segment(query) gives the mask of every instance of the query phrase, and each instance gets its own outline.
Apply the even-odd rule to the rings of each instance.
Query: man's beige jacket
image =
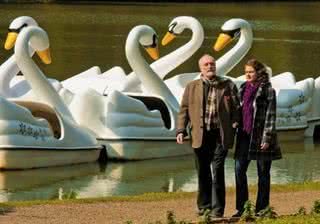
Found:
[[[204,98],[203,93],[204,95],[203,81],[201,79],[190,82],[187,86],[184,92],[177,121],[177,133],[184,133],[185,136],[187,132],[186,130],[189,123],[191,134],[192,147],[197,148],[201,147],[202,143],[204,124],[204,107],[203,103]],[[237,87],[231,80],[219,77],[219,81],[216,88],[217,104],[218,118],[220,122],[220,132],[222,143],[225,149],[229,149],[233,146],[235,130],[231,125],[235,122],[239,122],[239,109],[240,107],[237,95]]]

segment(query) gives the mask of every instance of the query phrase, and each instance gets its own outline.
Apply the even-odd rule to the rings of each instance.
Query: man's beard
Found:
[[[212,78],[214,78],[216,75],[216,73],[212,71],[208,71],[210,72],[207,72],[207,77]]]

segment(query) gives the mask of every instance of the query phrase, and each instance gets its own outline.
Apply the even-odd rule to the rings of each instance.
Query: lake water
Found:
[[[318,62],[320,55],[320,3],[278,3],[245,3],[184,4],[94,5],[24,4],[19,6],[15,4],[0,4],[0,42],[4,43],[9,23],[18,16],[27,15],[34,17],[43,28],[48,32],[51,44],[53,63],[47,66],[41,66],[46,75],[57,79],[63,80],[95,65],[100,66],[103,72],[117,65],[123,67],[127,73],[132,72],[124,56],[124,44],[128,33],[134,25],[147,24],[155,28],[160,38],[166,33],[169,22],[176,16],[189,15],[198,18],[205,28],[205,41],[197,53],[184,64],[170,73],[170,75],[197,70],[197,58],[206,51],[218,57],[226,51],[218,54],[212,51],[212,46],[220,31],[220,26],[227,20],[234,17],[246,19],[252,24],[254,32],[253,47],[241,63],[231,71],[231,75],[236,76],[242,74],[243,62],[250,57],[255,56],[272,67],[274,74],[289,71],[295,74],[297,81],[309,77],[317,78],[320,66]],[[80,198],[119,195],[132,195],[150,192],[185,191],[196,191],[197,185],[193,156],[135,162],[119,163],[109,162],[106,166],[96,163],[71,166],[20,171],[0,172],[0,201],[46,199],[54,197],[60,188],[65,192],[76,191]],[[293,139],[280,141],[285,159],[274,162],[272,168],[272,183],[296,183],[320,179],[320,145],[311,139],[307,139],[288,133]],[[162,56],[189,41],[191,33],[186,32],[169,46],[159,48]],[[226,163],[226,177],[228,186],[234,185],[234,177],[232,152]],[[256,165],[252,162],[248,172],[250,184],[256,184]],[[13,53],[0,49],[0,63]]]
[[[197,190],[197,177],[195,171],[193,155],[180,157],[132,162],[109,162],[105,164],[93,163],[68,166],[17,171],[10,171],[0,172],[0,202],[23,200],[36,200],[56,198],[60,188],[65,194],[74,191],[77,193],[77,198],[85,198],[126,195],[135,195],[150,192],[172,192],[179,191],[192,192]],[[320,181],[320,145],[311,139],[296,138],[295,140],[285,141],[281,141],[281,145],[283,152],[283,159],[273,162],[271,173],[273,184],[300,183],[308,181]],[[225,165],[226,177],[226,182],[227,186],[234,186],[234,161],[232,157],[233,150],[230,152]],[[257,172],[254,160],[249,167],[248,174],[249,184],[257,184]]]
[[[0,42],[4,43],[9,23],[15,18],[22,15],[29,15],[36,19],[40,25],[48,32],[50,38],[53,64],[46,66],[42,66],[44,73],[51,77],[63,80],[95,65],[100,66],[105,71],[117,65],[123,67],[127,73],[132,72],[125,58],[124,45],[127,35],[134,26],[142,24],[147,24],[153,27],[161,39],[166,32],[169,23],[175,16],[187,15],[196,17],[203,25],[205,32],[205,41],[197,53],[181,66],[169,74],[172,75],[187,72],[197,71],[197,61],[200,55],[207,51],[218,58],[222,54],[228,49],[218,54],[212,51],[212,46],[220,31],[221,25],[230,18],[244,18],[252,24],[254,35],[254,40],[252,48],[239,66],[232,70],[231,75],[236,76],[242,74],[243,64],[248,58],[254,56],[272,67],[274,74],[289,71],[296,75],[297,80],[309,77],[318,77],[320,66],[318,59],[320,55],[320,15],[318,11],[320,7],[320,2],[304,3],[260,3],[255,3],[246,3],[178,4],[151,4],[129,5],[90,5],[84,4],[80,5],[66,4],[23,4],[18,6],[14,4],[1,4],[0,11],[1,18],[0,25]],[[189,40],[191,33],[186,31],[167,47],[160,47],[160,54],[164,55],[180,46]],[[0,48],[0,62],[11,55],[13,51],[7,52]]]

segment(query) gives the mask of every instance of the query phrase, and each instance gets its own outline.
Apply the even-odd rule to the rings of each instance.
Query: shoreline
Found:
[[[182,220],[196,222],[200,221],[196,214],[196,192],[189,193],[183,192],[177,192],[173,193],[150,193],[134,196],[123,196],[65,200],[35,201],[14,202],[2,203],[0,205],[1,214],[0,217],[0,223],[26,224],[57,223],[108,223],[117,224],[129,222],[135,223],[154,223],[158,221],[166,223],[167,213],[170,211],[174,214],[177,220]],[[294,214],[298,212],[299,208],[304,207],[309,214],[315,201],[320,199],[320,182],[307,182],[309,183],[282,185],[271,185],[271,195],[270,206],[274,207],[275,211],[281,216]],[[235,213],[235,193],[234,188],[228,187],[226,195],[226,207],[225,216],[228,217]],[[250,186],[250,200],[255,203],[256,186]]]
[[[147,193],[134,195],[111,196],[92,198],[75,198],[65,199],[59,200],[58,197],[54,199],[50,200],[40,200],[20,201],[0,202],[0,209],[2,205],[3,206],[28,206],[48,204],[54,204],[77,203],[89,203],[112,202],[140,202],[155,201],[172,200],[184,198],[189,198],[196,197],[197,192],[150,192],[152,193]],[[313,191],[320,191],[320,182],[315,181],[313,182],[296,183],[284,184],[271,184],[271,193],[286,193],[290,192]],[[249,185],[249,194],[256,194],[257,190],[257,185]],[[226,194],[235,194],[235,187],[233,186],[231,187],[226,187]]]

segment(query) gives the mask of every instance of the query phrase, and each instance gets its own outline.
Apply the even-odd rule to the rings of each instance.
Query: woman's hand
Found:
[[[239,125],[239,123],[238,122],[234,122],[232,125],[232,126],[234,129],[238,127]]]
[[[176,137],[176,140],[178,144],[183,144],[184,140],[184,136],[183,133],[179,133]]]
[[[261,146],[261,150],[264,151],[268,149],[270,145],[269,143],[262,143]]]

